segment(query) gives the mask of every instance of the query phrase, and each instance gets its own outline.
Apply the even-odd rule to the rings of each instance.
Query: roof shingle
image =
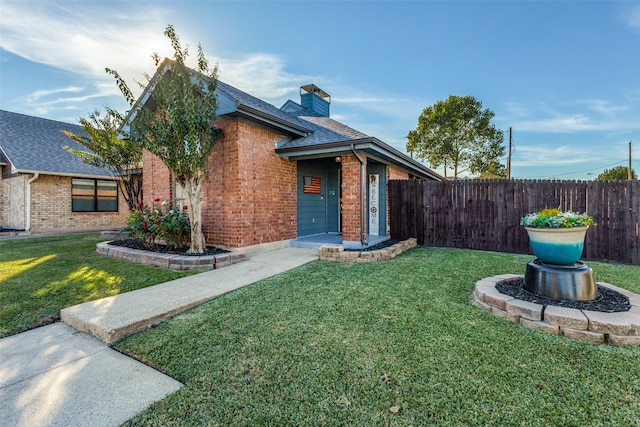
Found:
[[[86,164],[77,156],[66,151],[64,147],[67,146],[74,149],[89,151],[59,131],[64,130],[81,135],[86,135],[80,126],[76,125],[12,112],[0,110],[0,148],[13,168],[19,172],[36,172],[72,176],[89,176],[111,178],[107,170]]]

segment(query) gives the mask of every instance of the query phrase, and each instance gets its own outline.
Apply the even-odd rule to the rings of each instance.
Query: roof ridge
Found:
[[[59,120],[36,116],[31,115],[23,113],[16,112],[0,109],[0,113],[5,113],[23,116],[28,118],[59,123],[67,125],[75,126],[79,128],[81,128],[81,126],[77,124],[67,122]]]

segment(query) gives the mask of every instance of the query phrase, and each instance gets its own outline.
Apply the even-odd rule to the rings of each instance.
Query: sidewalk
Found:
[[[0,426],[114,426],[120,424],[182,386],[179,382],[111,349],[110,344],[188,309],[229,292],[318,259],[317,250],[294,248],[285,248],[252,256],[241,263],[123,294],[67,308],[60,313],[64,323],[57,323],[12,336],[0,339]]]

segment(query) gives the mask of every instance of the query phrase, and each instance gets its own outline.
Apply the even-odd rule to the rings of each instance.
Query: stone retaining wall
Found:
[[[505,274],[486,278],[479,281],[475,284],[474,298],[475,304],[488,312],[531,329],[554,335],[563,335],[570,338],[600,344],[605,343],[615,345],[640,345],[640,296],[626,290],[607,283],[598,282],[599,285],[612,289],[628,297],[632,307],[628,312],[606,313],[547,305],[546,307],[542,305],[517,299],[511,296],[499,292],[496,288],[496,283],[505,280],[521,278],[522,275]]]
[[[331,261],[345,262],[349,261],[354,262],[371,262],[387,260],[393,258],[406,251],[417,246],[417,239],[411,237],[410,239],[400,242],[386,248],[372,251],[344,251],[344,246],[324,245],[319,248],[318,252],[320,260]]]
[[[98,254],[104,255],[139,263],[177,270],[193,270],[191,269],[206,270],[217,269],[243,261],[247,258],[245,254],[237,251],[214,255],[188,256],[173,254],[166,254],[111,245],[106,242],[98,243],[96,249]]]

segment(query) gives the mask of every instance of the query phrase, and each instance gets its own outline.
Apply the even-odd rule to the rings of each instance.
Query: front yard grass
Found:
[[[58,320],[60,309],[81,303],[153,285],[184,276],[192,273],[178,272],[132,263],[96,254],[96,244],[105,240],[95,233],[58,236],[0,240],[0,338]]]
[[[530,256],[450,249],[418,248],[389,261],[368,264],[316,262],[228,294],[117,344],[116,349],[139,359],[183,382],[185,386],[129,421],[126,425],[312,425],[427,425],[564,426],[637,425],[640,418],[640,347],[601,346],[535,332],[487,313],[472,304],[472,292],[477,279],[504,273],[523,273]],[[591,262],[597,281],[606,281],[640,294],[640,267]]]

